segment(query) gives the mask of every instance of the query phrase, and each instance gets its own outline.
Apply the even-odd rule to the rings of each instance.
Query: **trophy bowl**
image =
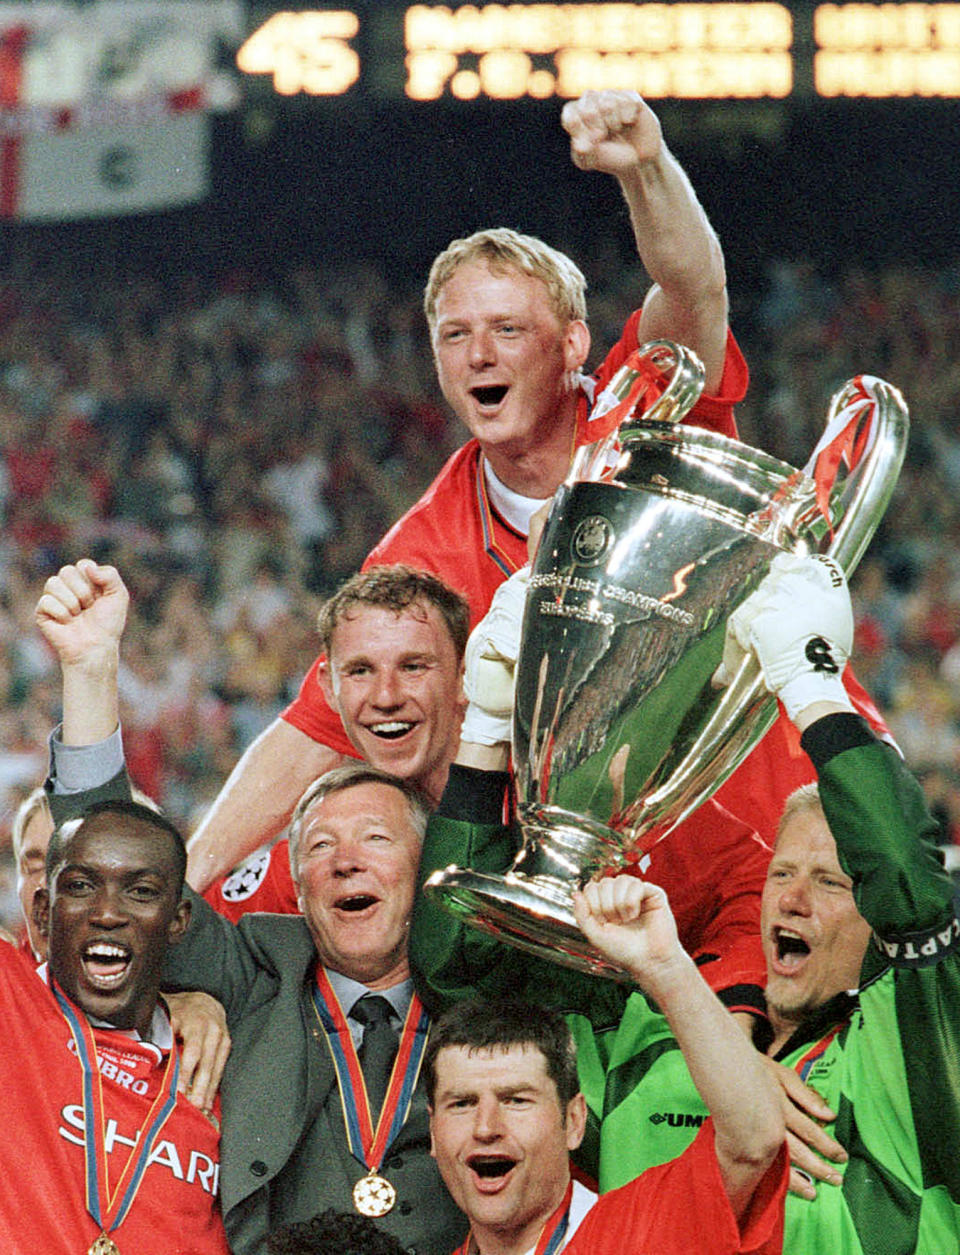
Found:
[[[587,972],[620,977],[588,944],[573,919],[572,892],[596,873],[635,862],[721,785],[771,726],[778,710],[750,656],[723,690],[711,683],[722,656],[727,619],[763,580],[776,553],[830,553],[849,574],[856,566],[886,509],[906,450],[907,408],[895,387],[860,376],[835,395],[828,416],[828,433],[847,415],[845,452],[854,469],[834,483],[835,456],[828,483],[745,444],[692,426],[632,419],[620,427],[617,462],[607,479],[568,479],[554,499],[529,580],[516,678],[512,759],[522,844],[512,868],[500,877],[451,867],[430,877],[426,889],[467,922],[527,951]]]

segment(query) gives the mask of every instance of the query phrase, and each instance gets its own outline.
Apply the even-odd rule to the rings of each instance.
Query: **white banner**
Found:
[[[178,207],[201,200],[208,192],[209,111],[236,103],[238,94],[228,75],[216,65],[217,39],[232,42],[242,28],[241,6],[233,0],[143,0],[139,3],[100,2],[78,8],[72,4],[44,3],[16,8],[0,2],[0,216],[47,221],[118,215]]]
[[[0,145],[0,201],[3,216],[40,221],[53,221],[128,214],[183,206],[199,201],[208,193],[208,119],[197,111],[149,124],[125,124],[3,141]]]

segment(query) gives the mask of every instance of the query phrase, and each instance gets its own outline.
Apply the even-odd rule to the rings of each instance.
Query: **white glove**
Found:
[[[760,664],[767,689],[779,698],[793,722],[802,710],[815,702],[830,701],[854,710],[841,679],[853,642],[853,613],[844,573],[833,559],[819,555],[804,557],[784,553],[778,554],[757,590],[729,617],[723,659],[716,678],[718,683],[729,682],[747,652],[752,650]]]
[[[510,576],[497,590],[486,615],[471,633],[466,647],[464,687],[469,702],[461,730],[461,741],[493,746],[510,740],[514,697],[515,667],[519,652],[522,622],[530,568],[528,564]]]

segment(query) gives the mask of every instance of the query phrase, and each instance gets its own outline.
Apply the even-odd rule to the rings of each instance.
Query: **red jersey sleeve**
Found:
[[[299,905],[290,867],[288,842],[285,837],[270,849],[256,851],[226,877],[210,886],[202,895],[215,911],[235,923],[250,912],[299,913]]]
[[[763,994],[766,970],[760,939],[760,899],[771,852],[751,827],[712,799],[702,805],[650,851],[650,861],[642,875],[666,890],[682,943],[699,966],[705,980],[731,1010],[748,1010],[765,1014]]]
[[[739,1223],[729,1203],[715,1155],[713,1120],[707,1120],[690,1146],[681,1156],[663,1165],[653,1167],[628,1184],[602,1196],[592,1208],[565,1249],[565,1255],[689,1255],[693,1252],[708,1252],[712,1255],[781,1255],[783,1248],[784,1205],[789,1166],[785,1145],[757,1187],[746,1216]]]

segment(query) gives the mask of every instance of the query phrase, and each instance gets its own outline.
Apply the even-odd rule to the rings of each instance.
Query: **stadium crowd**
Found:
[[[438,396],[417,289],[395,290],[372,262],[340,271],[307,268],[274,279],[234,273],[208,288],[186,274],[176,283],[88,283],[39,271],[5,283],[0,302],[0,511],[0,667],[6,694],[0,718],[0,804],[6,829],[19,801],[43,776],[47,732],[57,713],[53,660],[30,628],[38,590],[48,572],[79,553],[92,552],[124,570],[135,606],[120,683],[133,779],[189,830],[248,744],[291,699],[316,650],[317,608],[431,480],[460,435]],[[801,466],[817,439],[832,390],[861,370],[895,382],[909,402],[912,426],[907,462],[894,501],[853,584],[858,626],[854,663],[889,719],[911,766],[923,774],[950,841],[960,834],[960,512],[953,486],[960,480],[960,446],[954,418],[960,398],[960,280],[954,272],[902,269],[824,277],[806,263],[772,265],[766,292],[734,302],[733,321],[751,368],[752,384],[737,414],[742,438]],[[589,299],[599,358],[628,313],[627,284],[591,280]]]

